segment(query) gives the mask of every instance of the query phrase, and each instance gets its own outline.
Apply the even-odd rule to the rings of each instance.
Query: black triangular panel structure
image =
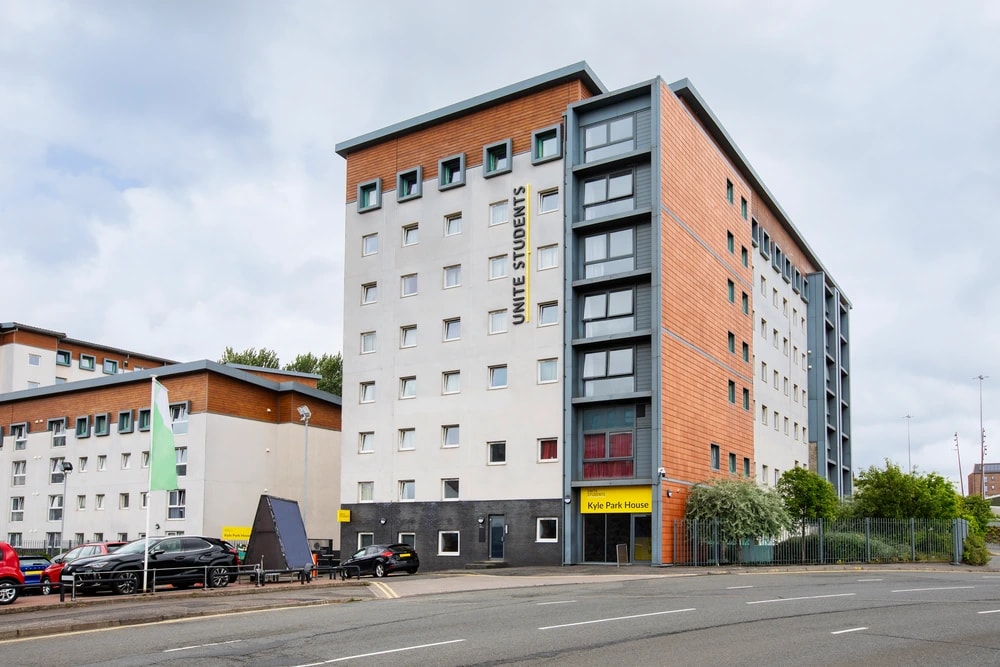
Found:
[[[313,566],[313,560],[300,511],[297,501],[266,495],[261,495],[243,563],[248,566],[261,566],[264,571],[305,569]]]

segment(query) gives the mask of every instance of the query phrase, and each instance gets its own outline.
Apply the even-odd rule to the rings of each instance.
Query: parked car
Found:
[[[122,594],[130,594],[140,590],[143,577],[144,563],[148,562],[147,586],[171,584],[178,589],[202,583],[210,587],[226,587],[236,576],[240,562],[236,548],[227,541],[211,537],[182,535],[139,539],[120,547],[111,554],[77,559],[65,565],[61,574],[61,583],[68,586],[72,581],[78,590],[87,591],[106,589]]]
[[[409,544],[401,543],[385,545],[371,545],[357,551],[340,565],[346,568],[345,573],[352,576],[355,572],[352,567],[357,567],[362,575],[371,574],[376,577],[383,577],[394,571],[403,570],[410,574],[415,574],[419,567],[419,560],[417,552]]]
[[[36,593],[41,589],[40,583],[44,570],[52,563],[47,555],[19,555],[20,568],[24,576],[24,591]]]
[[[11,545],[5,542],[0,542],[0,605],[9,605],[16,600],[24,585],[24,576],[21,570],[19,557]]]
[[[81,558],[112,553],[117,549],[128,543],[123,541],[106,541],[84,544],[80,545],[66,552],[57,555],[41,574],[40,583],[41,594],[49,595],[59,588],[60,576],[65,564]]]

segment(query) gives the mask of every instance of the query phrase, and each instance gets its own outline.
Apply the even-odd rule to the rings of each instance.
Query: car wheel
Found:
[[[226,566],[218,565],[210,568],[208,574],[208,586],[212,588],[220,588],[225,587],[229,584],[230,578],[230,574],[229,570]]]
[[[8,605],[14,602],[17,598],[19,593],[19,589],[17,585],[10,581],[2,581],[0,584],[0,605]]]
[[[114,589],[116,593],[126,595],[135,594],[138,590],[138,573],[134,571],[121,571],[116,573],[116,581],[114,585]]]
[[[54,588],[51,582],[47,577],[42,577],[40,584],[40,590],[42,595],[49,595],[54,592]]]
[[[409,570],[408,569],[408,574],[412,575],[417,573],[418,569],[419,568],[413,568]]]
[[[373,572],[374,576],[379,578],[387,576],[387,571],[385,565],[381,563],[377,563],[374,567]]]

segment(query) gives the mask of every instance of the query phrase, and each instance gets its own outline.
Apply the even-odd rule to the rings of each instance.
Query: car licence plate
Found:
[[[74,582],[73,581],[73,576],[71,575],[65,575],[67,576],[62,576],[60,577],[60,581],[70,583]]]
[[[412,555],[409,553],[401,553],[397,555],[400,558],[408,558]]]

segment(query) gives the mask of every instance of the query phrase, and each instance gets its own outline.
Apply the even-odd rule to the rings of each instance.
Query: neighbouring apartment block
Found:
[[[770,486],[791,466],[809,466],[831,481],[841,495],[850,494],[849,302],[693,86],[656,79],[609,92],[583,62],[342,142],[336,150],[346,161],[345,288],[341,540],[345,551],[373,543],[410,542],[431,569],[494,559],[514,565],[616,562],[625,544],[629,561],[664,565],[678,560],[675,538],[691,485],[717,478],[745,477]]]

